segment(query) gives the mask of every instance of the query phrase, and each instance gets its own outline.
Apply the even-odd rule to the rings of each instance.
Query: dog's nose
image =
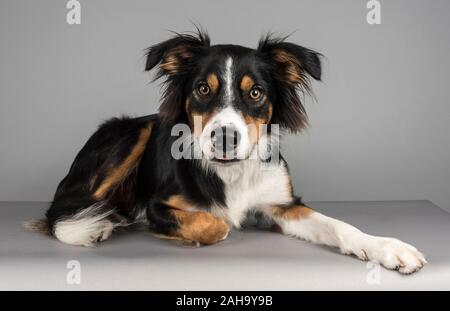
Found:
[[[215,129],[211,132],[211,137],[213,146],[216,151],[225,154],[236,149],[240,142],[241,136],[239,132],[235,127],[231,126],[222,126]]]

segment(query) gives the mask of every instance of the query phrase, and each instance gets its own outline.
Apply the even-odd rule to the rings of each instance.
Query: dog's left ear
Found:
[[[150,71],[159,64],[159,68],[155,76],[155,80],[164,76],[167,79],[164,81],[165,87],[163,97],[163,101],[159,108],[159,115],[162,122],[166,124],[173,124],[184,110],[182,101],[183,97],[183,88],[186,81],[186,77],[195,59],[195,57],[201,50],[210,46],[210,40],[207,34],[198,29],[197,34],[177,34],[169,40],[160,43],[148,48],[145,70]]]
[[[288,42],[283,39],[267,36],[260,40],[257,51],[267,60],[271,63],[274,78],[276,82],[278,90],[278,96],[277,101],[274,106],[274,114],[272,120],[273,123],[277,123],[281,126],[293,132],[299,131],[307,126],[308,120],[305,109],[302,103],[298,93],[304,91],[310,94],[311,90],[310,77],[316,80],[321,80],[321,54],[307,48]]]

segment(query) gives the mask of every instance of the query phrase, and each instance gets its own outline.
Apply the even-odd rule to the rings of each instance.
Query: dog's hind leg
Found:
[[[59,240],[65,243],[73,245],[86,246],[92,246],[96,243],[106,240],[112,234],[114,227],[121,225],[120,221],[113,218],[115,211],[104,202],[98,202],[90,206],[81,210],[76,214],[63,218],[58,219],[53,225],[53,235]]]
[[[90,246],[107,239],[116,227],[125,225],[130,212],[134,209],[135,200],[134,189],[136,174],[140,161],[149,140],[154,119],[150,116],[133,119],[126,118],[110,120],[100,127],[88,141],[76,157],[67,176],[60,182],[53,201],[47,213],[45,223],[48,229],[46,231],[64,243],[75,245]],[[33,221],[24,225],[29,228],[43,231],[43,221]]]

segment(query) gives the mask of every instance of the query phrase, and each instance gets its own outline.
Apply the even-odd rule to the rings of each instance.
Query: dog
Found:
[[[294,192],[286,161],[278,151],[279,131],[296,133],[308,126],[308,119],[302,102],[304,94],[311,93],[311,79],[320,80],[322,54],[271,35],[263,36],[256,49],[235,45],[211,45],[209,37],[204,31],[176,34],[168,40],[147,49],[145,71],[157,68],[155,79],[165,78],[161,104],[157,114],[134,118],[126,117],[108,120],[92,135],[76,157],[67,175],[58,186],[45,220],[27,222],[26,227],[46,232],[67,244],[82,246],[92,246],[109,238],[115,229],[137,223],[144,223],[152,232],[161,237],[207,245],[225,240],[231,228],[240,228],[250,217],[275,228],[281,233],[316,243],[338,248],[344,254],[351,254],[362,260],[370,260],[407,275],[422,268],[426,262],[424,255],[414,247],[397,239],[369,235],[348,224],[321,214],[306,205]],[[173,134],[176,126],[187,131],[182,138]]]

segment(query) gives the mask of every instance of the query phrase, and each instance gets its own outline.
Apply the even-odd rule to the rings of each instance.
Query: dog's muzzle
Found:
[[[241,135],[237,129],[233,126],[222,126],[216,128],[211,131],[212,152],[214,153],[214,160],[223,161],[232,161],[237,160],[237,149],[241,140]]]

